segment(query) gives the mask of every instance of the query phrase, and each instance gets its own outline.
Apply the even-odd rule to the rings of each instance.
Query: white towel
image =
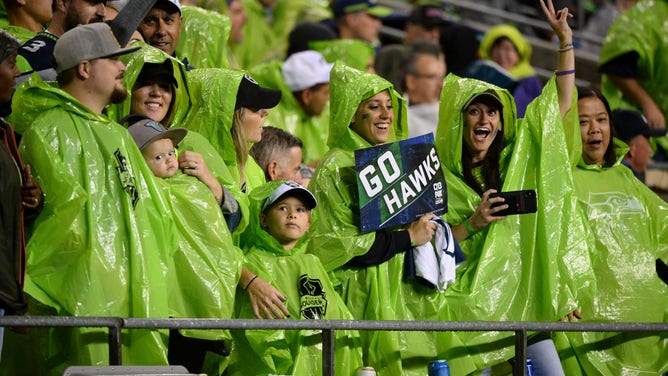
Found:
[[[448,224],[438,217],[435,217],[431,219],[437,226],[433,242],[428,242],[420,246],[414,247],[414,256],[415,272],[416,276],[438,288],[439,292],[444,292],[448,285],[455,282],[456,272],[455,252],[454,239],[452,233]]]

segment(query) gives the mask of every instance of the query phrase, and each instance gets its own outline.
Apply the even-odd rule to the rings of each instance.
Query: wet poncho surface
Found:
[[[139,317],[165,318],[169,317],[166,272],[171,266],[171,258],[176,249],[176,233],[170,212],[152,175],[134,141],[123,127],[103,116],[93,113],[68,94],[43,82],[35,75],[15,93],[17,120],[24,130],[21,151],[24,162],[31,165],[33,175],[45,194],[45,206],[34,225],[28,248],[26,292],[59,315]],[[33,349],[48,358],[49,366],[29,354],[22,354],[11,358],[15,360],[30,358],[17,366],[37,369],[34,374],[44,374],[44,370],[52,370],[56,375],[66,364],[109,364],[106,329],[50,329],[49,345]],[[124,336],[123,358],[124,364],[166,364],[166,349],[160,331],[133,331]],[[45,332],[35,331],[35,337]]]
[[[318,255],[327,271],[333,271],[340,282],[342,296],[355,319],[384,320],[449,320],[445,295],[423,287],[404,282],[404,253],[400,253],[382,264],[362,268],[345,266],[350,259],[368,252],[375,239],[375,232],[360,234],[360,215],[355,171],[354,150],[372,146],[348,127],[359,104],[364,100],[384,90],[388,90],[392,98],[395,117],[390,141],[402,140],[406,132],[406,104],[389,82],[376,75],[365,73],[337,63],[331,73],[331,113],[329,143],[330,149],[321,161],[309,186],[316,196],[319,204],[316,210],[319,220],[313,239],[309,242],[309,252]],[[392,332],[388,331],[368,332],[361,333],[365,355],[365,364],[373,366],[380,375],[424,375],[429,362],[437,359],[446,358],[450,363],[453,374],[465,374],[475,370],[475,365],[465,356],[451,360],[450,352],[462,350],[462,344],[453,332]]]
[[[657,277],[655,270],[655,259],[668,251],[668,204],[633,175],[630,169],[620,163],[628,149],[625,143],[615,139],[618,159],[615,165],[609,168],[585,164],[581,159],[574,173],[579,202],[592,233],[591,239],[593,246],[592,261],[598,287],[595,301],[580,308],[584,321],[621,322],[666,322],[668,318],[668,286]],[[614,375],[653,375],[662,374],[668,370],[668,339],[664,336],[647,333],[623,333],[571,332],[556,334],[558,342],[564,349],[561,358],[569,375],[589,375],[593,374]]]
[[[508,91],[477,80],[460,78],[450,73],[445,79],[441,97],[440,116],[436,144],[448,187],[448,212],[445,217],[452,226],[458,225],[471,216],[481,201],[481,197],[465,183],[463,176],[462,155],[464,125],[463,108],[470,98],[481,92],[493,91],[502,101],[503,130],[496,137],[503,137],[503,149],[499,160],[502,183],[501,192],[532,188],[537,191],[538,211],[534,214],[514,215],[493,223],[459,243],[468,260],[457,269],[457,281],[445,291],[452,320],[517,321],[555,321],[577,307],[583,299],[592,298],[594,291],[594,279],[591,269],[584,218],[578,212],[576,195],[571,170],[580,153],[567,148],[567,141],[579,140],[579,128],[569,127],[570,133],[564,131],[564,122],[571,122],[577,127],[577,112],[571,110],[562,122],[554,78],[548,83],[539,97],[528,106],[525,119],[516,119],[513,99]],[[513,341],[510,334],[494,332],[478,333],[460,332],[459,336],[466,342],[468,353],[477,354],[478,367],[498,363],[513,356]]]

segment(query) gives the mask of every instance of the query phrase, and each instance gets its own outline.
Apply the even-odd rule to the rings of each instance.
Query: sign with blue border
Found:
[[[355,155],[362,233],[413,222],[422,215],[431,212],[437,215],[447,212],[447,187],[435,147],[432,133],[392,143],[356,150]]]

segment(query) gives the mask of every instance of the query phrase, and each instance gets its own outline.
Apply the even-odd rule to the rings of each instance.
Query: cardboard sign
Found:
[[[426,213],[433,212],[437,215],[447,212],[447,188],[437,153],[433,143],[434,137],[432,133],[404,140],[355,151],[356,168],[362,233],[413,222]]]

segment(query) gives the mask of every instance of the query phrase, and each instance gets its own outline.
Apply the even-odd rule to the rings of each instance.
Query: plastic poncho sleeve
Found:
[[[44,112],[24,135],[21,147],[24,160],[32,166],[34,175],[45,195],[45,206],[35,223],[28,248],[26,292],[64,315],[138,317],[168,317],[165,272],[170,266],[170,258],[175,249],[176,241],[173,223],[165,202],[152,179],[151,174],[134,142],[123,128],[103,118],[78,109],[75,103],[69,106],[80,113],[55,110]],[[159,332],[138,331],[130,334],[132,346],[123,348],[124,361],[130,364],[166,364],[166,351]],[[108,361],[108,350],[94,344],[95,338],[84,335],[97,329],[80,329],[70,348],[78,350],[70,355],[70,361],[97,364]]]
[[[599,67],[628,52],[634,52],[638,54],[636,80],[651,97],[663,113],[664,117],[668,117],[668,89],[666,83],[668,79],[668,64],[665,64],[665,59],[668,54],[668,25],[665,21],[668,17],[668,2],[664,0],[641,0],[634,6],[621,14],[617,20],[611,25],[601,49]],[[603,73],[601,83],[601,91],[608,101],[612,109],[621,108],[635,109],[642,112],[641,108],[624,95],[610,80],[607,75]],[[664,150],[668,150],[668,136],[654,139]]]
[[[229,38],[231,27],[231,23],[230,19],[227,15],[214,11],[204,9],[194,6],[187,6],[183,5],[182,10],[183,20],[181,34],[176,49],[177,56],[184,57],[188,59],[189,64],[198,69],[207,68],[228,68],[227,46],[226,42]]]

